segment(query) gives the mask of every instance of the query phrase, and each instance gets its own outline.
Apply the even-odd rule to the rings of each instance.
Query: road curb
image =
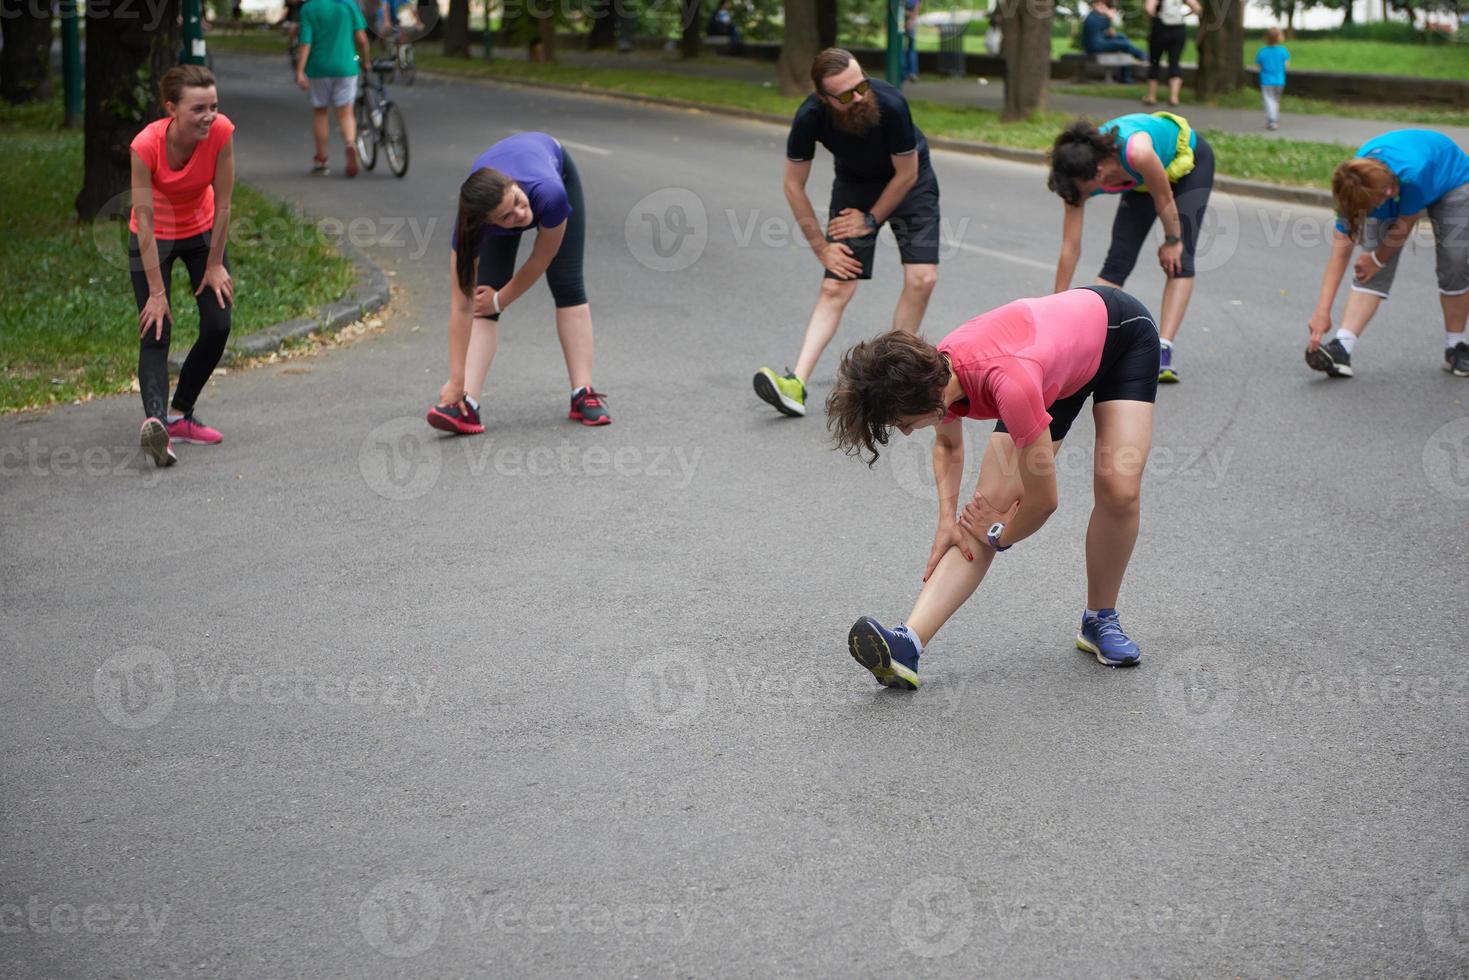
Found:
[[[789,126],[790,118],[771,113],[651,95],[533,80],[425,71],[420,69],[420,75],[443,80],[463,81],[468,80],[491,84],[500,84],[619,99],[632,102],[697,111],[783,126]],[[1235,177],[1216,176],[1213,187],[1220,192],[1296,204],[1334,208],[1330,192],[1322,189],[1281,185]],[[930,148],[935,148],[1026,163],[1044,165],[1047,155],[1045,151],[1020,148],[952,138],[927,136]]]
[[[355,283],[342,298],[324,305],[312,316],[284,321],[241,337],[230,339],[220,364],[227,364],[240,356],[253,357],[268,354],[281,349],[287,341],[307,336],[314,333],[336,331],[385,306],[390,298],[391,288],[387,274],[361,251],[344,240],[337,243],[338,251],[353,262],[356,274]],[[170,352],[169,367],[175,373],[180,369],[187,354],[186,350]]]

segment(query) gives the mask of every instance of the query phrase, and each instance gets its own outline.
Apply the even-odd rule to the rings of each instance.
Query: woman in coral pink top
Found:
[[[918,657],[923,648],[977,588],[995,557],[1038,531],[1057,507],[1055,456],[1074,419],[1091,397],[1096,434],[1093,510],[1086,537],[1088,598],[1076,644],[1109,667],[1138,664],[1141,651],[1121,629],[1115,605],[1138,531],[1141,479],[1150,447],[1160,348],[1157,325],[1148,310],[1129,294],[1110,286],[1088,286],[1039,298],[1018,300],[968,321],[935,346],[913,335],[894,331],[853,347],[844,357],[826,408],[837,445],[851,454],[871,453],[870,466],[894,429],[904,434],[937,425],[933,459],[939,499],[939,520],[921,592],[906,623],[889,630],[870,617],[861,617],[849,632],[849,652],[886,686],[916,690]],[[964,452],[961,419],[999,419],[984,455],[973,499],[958,513]]]
[[[214,76],[202,66],[182,65],[170,69],[159,83],[166,116],[146,126],[131,143],[132,210],[129,247],[131,276],[139,311],[140,348],[138,378],[146,416],[140,442],[158,467],[174,465],[173,441],[207,444],[219,443],[223,436],[194,417],[195,402],[221,358],[230,329],[233,287],[225,253],[234,176],[232,122],[219,112]],[[169,300],[169,285],[175,260],[185,262],[199,312],[199,335],[182,367],[172,401],[173,415],[166,413],[169,382],[167,361],[173,320]]]

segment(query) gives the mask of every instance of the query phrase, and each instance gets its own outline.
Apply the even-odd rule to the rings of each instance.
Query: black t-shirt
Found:
[[[906,100],[897,88],[881,80],[870,79],[872,94],[877,98],[880,114],[879,124],[861,137],[837,128],[832,121],[832,112],[817,93],[811,93],[796,111],[788,138],[787,155],[791,161],[804,162],[814,159],[816,143],[822,143],[834,156],[836,179],[843,181],[860,182],[887,181],[894,175],[891,156],[917,152],[920,174],[929,168],[928,147],[924,136],[914,123]]]

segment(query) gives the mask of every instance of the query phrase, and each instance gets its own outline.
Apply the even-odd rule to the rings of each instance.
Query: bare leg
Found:
[[[973,549],[974,561],[970,562],[955,548],[951,548],[929,577],[916,600],[906,623],[923,644],[927,644],[942,626],[976,590],[988,571],[996,553],[982,543]],[[1011,437],[1004,433],[991,434],[981,465],[978,486],[980,492],[1001,511],[1005,511],[1022,496],[1023,486],[1019,475],[1017,450]]]
[[[497,349],[498,322],[485,318],[477,317],[472,320],[470,337],[466,356],[465,393],[477,401],[481,400],[488,373]]]
[[[1171,343],[1179,330],[1193,291],[1195,279],[1191,277],[1185,278],[1171,277],[1166,280],[1162,301],[1159,328],[1161,338]]]
[[[315,156],[319,161],[327,158],[328,129],[329,121],[328,109],[324,108],[313,108],[313,134],[315,145]]]
[[[1096,430],[1094,474],[1094,506],[1088,526],[1086,541],[1086,561],[1088,585],[1087,607],[1091,609],[1115,608],[1122,581],[1136,541],[1139,526],[1141,481],[1151,443],[1154,407],[1152,403],[1120,400],[1097,403],[1093,411]]]
[[[1150,103],[1156,102],[1158,87],[1158,79],[1150,78],[1147,83],[1146,101]]]
[[[355,144],[356,132],[356,125],[353,105],[349,104],[345,106],[340,106],[335,109],[338,124],[345,146],[351,147]],[[325,142],[323,141],[321,153],[325,155]]]
[[[893,317],[893,328],[912,334],[917,334],[936,282],[938,268],[932,264],[904,264],[904,285]]]
[[[589,304],[584,303],[577,306],[556,309],[556,320],[558,336],[562,347],[572,391],[585,386],[590,387],[592,383],[593,353],[593,325]]]
[[[809,321],[802,347],[794,373],[804,384],[808,381],[821,355],[834,336],[839,326],[841,317],[856,290],[857,280],[839,280],[823,278],[818,301]]]
[[[1445,328],[1446,332],[1455,333],[1463,332],[1469,322],[1469,292],[1455,296],[1439,294],[1443,311]]]
[[[1350,289],[1340,325],[1347,332],[1360,337],[1383,301],[1383,297],[1376,294]],[[1328,339],[1323,337],[1323,342]]]
[[[1169,79],[1170,97],[1170,103],[1174,105],[1178,104],[1180,100],[1182,84],[1182,79],[1180,75],[1179,77],[1173,77]]]

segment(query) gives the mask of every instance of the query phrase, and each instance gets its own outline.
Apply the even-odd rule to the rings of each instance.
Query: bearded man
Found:
[[[871,278],[879,228],[890,222],[904,268],[904,285],[892,320],[893,328],[916,334],[936,283],[940,241],[939,187],[931,167],[926,139],[913,122],[907,102],[898,89],[880,80],[868,78],[850,52],[831,47],[814,58],[811,75],[814,91],[797,109],[788,138],[784,190],[798,225],[825,271],[818,301],[810,318],[795,369],[780,376],[766,366],[754,375],[754,389],[760,397],[786,416],[805,416],[806,386],[819,358],[835,334],[858,281]],[[818,141],[833,154],[835,173],[825,234],[805,190]]]

